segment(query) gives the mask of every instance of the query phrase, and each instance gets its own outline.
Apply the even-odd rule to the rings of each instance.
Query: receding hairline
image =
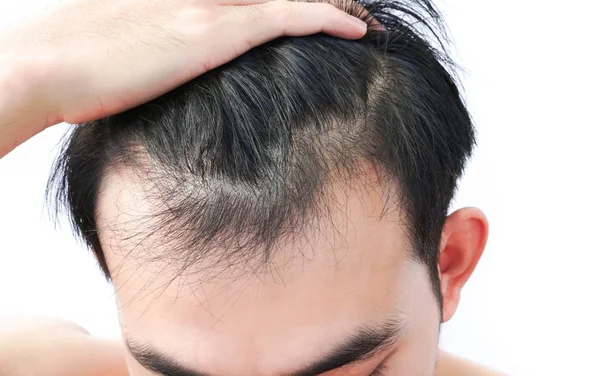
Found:
[[[310,217],[296,219],[297,227],[291,227],[281,234],[275,243],[267,245],[276,252],[296,252],[302,249],[310,249],[328,236],[333,248],[347,248],[354,234],[350,231],[357,230],[356,222],[349,210],[364,210],[358,220],[370,223],[393,223],[406,241],[398,243],[398,251],[404,250],[411,254],[410,238],[406,231],[408,218],[399,201],[399,185],[391,180],[385,171],[369,161],[362,161],[353,171],[341,170],[329,176],[317,204],[325,206],[316,209]],[[142,173],[133,166],[120,166],[106,172],[98,200],[97,220],[100,239],[112,241],[117,236],[119,245],[111,248],[140,263],[177,264],[178,255],[169,254],[170,245],[177,246],[178,238],[173,238],[170,230],[160,233],[160,220],[168,215],[168,208],[152,202],[145,191],[152,182]],[[255,244],[252,238],[244,238],[243,234],[225,233],[223,239],[210,239],[195,252],[189,249],[181,256],[185,258],[191,253],[200,254],[203,249],[206,255],[195,260],[202,270],[215,269],[214,273],[219,273],[232,264],[252,265],[251,273],[269,266],[269,260],[262,259],[263,244]],[[143,241],[156,239],[156,247],[150,248]],[[233,243],[227,236],[237,236]],[[183,228],[177,234],[185,237]],[[131,250],[130,245],[138,248]],[[297,254],[285,254],[292,257]]]

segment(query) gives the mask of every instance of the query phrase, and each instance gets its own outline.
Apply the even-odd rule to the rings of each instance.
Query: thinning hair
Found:
[[[107,279],[111,279],[99,238],[97,204],[103,180],[113,168],[131,167],[150,185],[148,192],[159,205],[140,232],[160,232],[165,242],[169,242],[168,252],[194,263],[216,248],[223,253],[221,260],[255,256],[268,263],[275,244],[301,229],[313,216],[327,212],[328,198],[325,187],[328,178],[340,171],[352,175],[365,160],[376,166],[382,180],[398,186],[394,209],[398,218],[404,218],[412,244],[412,256],[428,267],[435,292],[440,300],[437,268],[440,238],[448,207],[475,142],[474,129],[453,73],[453,64],[445,50],[446,39],[441,15],[429,0],[377,0],[358,3],[347,1],[336,4],[371,24],[364,38],[352,42],[323,35],[280,38],[253,49],[229,63],[208,72],[158,98],[123,113],[75,126],[58,158],[49,183],[48,197],[68,211],[74,228],[94,252]]]

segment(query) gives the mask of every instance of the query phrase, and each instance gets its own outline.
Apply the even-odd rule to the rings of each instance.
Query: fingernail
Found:
[[[367,23],[358,18],[351,16],[351,22],[356,26],[361,28],[361,30],[366,31],[367,27]]]

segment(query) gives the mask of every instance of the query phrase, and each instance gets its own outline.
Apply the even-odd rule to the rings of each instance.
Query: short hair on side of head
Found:
[[[356,172],[361,161],[371,161],[388,181],[398,185],[397,216],[405,218],[412,243],[412,256],[428,267],[436,298],[440,299],[437,269],[439,243],[448,208],[475,142],[475,131],[458,87],[452,63],[444,47],[446,39],[441,16],[430,0],[380,0],[359,2],[337,1],[337,6],[371,23],[366,36],[356,41],[342,40],[321,34],[304,37],[280,38],[256,47],[240,57],[197,78],[156,99],[123,113],[75,126],[57,160],[47,191],[48,199],[67,211],[75,229],[94,252],[107,279],[111,279],[97,231],[97,200],[103,179],[111,169],[125,166],[134,169],[149,183],[148,193],[158,208],[146,225],[144,232],[161,232],[172,256],[191,263],[199,261],[217,244],[227,260],[258,258],[268,263],[274,244],[308,223],[311,217],[327,211],[326,181],[335,171]],[[382,27],[374,26],[375,19]]]

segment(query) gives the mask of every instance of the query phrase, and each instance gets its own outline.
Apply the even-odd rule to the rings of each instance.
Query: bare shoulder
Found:
[[[438,358],[438,367],[437,365],[435,376],[509,376],[507,375],[493,370],[484,366],[445,352],[441,351],[440,350]]]

